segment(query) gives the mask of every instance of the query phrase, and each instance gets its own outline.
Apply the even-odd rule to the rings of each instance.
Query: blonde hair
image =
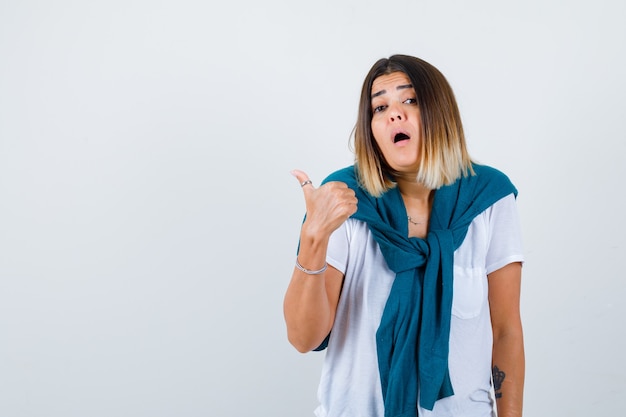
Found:
[[[392,169],[387,163],[374,138],[371,126],[372,115],[371,98],[371,91],[374,80],[380,76],[398,72],[406,74],[414,88],[422,120],[420,168],[416,180],[432,190],[453,183],[462,176],[473,175],[472,162],[466,146],[459,110],[451,87],[441,72],[429,63],[418,58],[404,55],[394,55],[389,58],[384,58],[377,61],[370,70],[363,83],[359,105],[357,121],[354,131],[354,139],[355,161],[360,182],[371,195],[378,197],[391,188],[395,187],[395,179],[399,173]]]

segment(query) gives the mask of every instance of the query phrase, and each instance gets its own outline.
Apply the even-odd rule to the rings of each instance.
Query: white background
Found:
[[[626,7],[622,1],[421,1],[324,0],[307,3],[283,0],[214,2],[188,0],[69,1],[0,0],[0,417],[311,416],[323,353],[300,355],[286,341],[281,303],[292,269],[304,206],[300,188],[288,171],[303,168],[317,184],[328,173],[353,162],[348,144],[355,117],[361,82],[374,60],[399,52],[428,59],[446,75],[457,94],[473,158],[505,171],[517,186],[527,255],[522,295],[527,357],[525,416],[616,416],[626,407],[624,242],[626,208],[623,199],[626,105]]]

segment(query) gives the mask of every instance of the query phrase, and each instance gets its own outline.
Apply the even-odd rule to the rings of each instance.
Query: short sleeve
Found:
[[[488,274],[503,267],[512,262],[523,262],[523,246],[520,220],[516,200],[513,194],[509,194],[498,201],[487,210],[489,242],[486,257],[486,273]]]
[[[328,244],[326,261],[336,269],[345,274],[347,266],[349,250],[348,224],[350,220],[347,220],[336,230],[332,233]]]

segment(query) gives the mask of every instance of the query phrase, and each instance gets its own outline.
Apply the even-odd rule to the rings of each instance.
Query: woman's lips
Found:
[[[407,134],[403,132],[398,132],[400,133],[396,133],[393,138],[393,143],[397,143],[401,141],[407,140],[411,139],[410,138]]]

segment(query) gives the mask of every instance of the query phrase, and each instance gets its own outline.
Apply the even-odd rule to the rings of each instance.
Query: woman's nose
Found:
[[[405,114],[404,114],[399,106],[394,106],[390,109],[389,113],[389,117],[391,122],[406,120]]]

